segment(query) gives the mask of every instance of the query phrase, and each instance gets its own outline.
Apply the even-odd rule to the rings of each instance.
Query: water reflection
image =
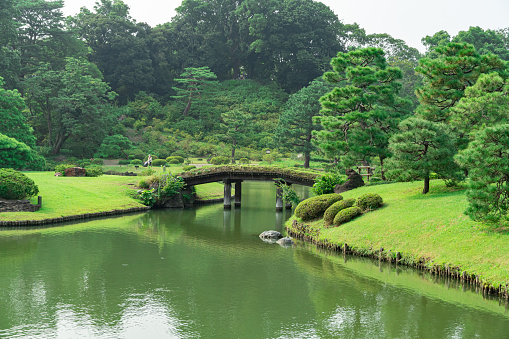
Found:
[[[191,210],[157,211],[118,218],[99,220],[58,228],[20,232],[0,232],[0,337],[22,337],[137,338],[141,337],[174,338],[198,337],[211,338],[280,338],[381,337],[503,337],[509,330],[509,318],[502,304],[468,291],[472,288],[454,280],[444,280],[409,268],[322,251],[305,244],[286,249],[262,242],[258,236],[263,231],[273,229],[281,232],[290,211],[275,212],[275,190],[272,185],[246,183],[243,187],[243,207],[224,210],[222,205],[204,206]]]

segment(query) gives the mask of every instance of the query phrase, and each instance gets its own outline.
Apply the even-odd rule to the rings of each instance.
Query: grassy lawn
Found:
[[[33,179],[39,188],[39,195],[43,196],[42,208],[36,212],[4,212],[0,213],[0,220],[39,220],[58,217],[123,209],[144,206],[129,195],[136,187],[128,184],[136,184],[139,178],[135,177],[111,176],[105,175],[98,177],[55,177],[53,172],[25,172],[26,175]],[[37,203],[37,198],[33,198],[31,203]]]
[[[0,212],[0,220],[10,221],[23,220],[40,220],[75,215],[139,207],[144,206],[139,201],[133,198],[132,194],[137,190],[136,186],[141,177],[135,177],[108,175],[97,177],[55,177],[53,172],[25,172],[26,175],[33,179],[39,188],[39,195],[43,196],[42,208],[36,212]],[[198,199],[213,199],[223,197],[223,185],[218,182],[196,186]],[[33,204],[37,204],[37,197],[30,199]]]
[[[482,281],[491,283],[495,287],[509,283],[509,232],[505,229],[474,222],[462,213],[467,206],[464,189],[447,188],[441,180],[432,181],[430,193],[426,195],[421,194],[423,182],[401,183],[364,187],[343,193],[344,198],[356,198],[367,192],[377,193],[381,195],[385,203],[384,207],[361,216],[341,226],[326,228],[322,219],[305,223],[315,230],[320,230],[315,240],[328,242],[338,245],[346,244],[354,250],[368,253],[383,247],[385,252],[401,252],[403,260],[414,261],[424,257],[430,265],[443,265],[448,264],[451,268],[458,267],[469,274],[479,275]],[[287,222],[287,226],[291,227],[292,218]]]

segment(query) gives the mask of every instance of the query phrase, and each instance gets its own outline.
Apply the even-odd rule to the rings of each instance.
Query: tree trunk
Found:
[[[183,112],[183,116],[187,116],[190,110],[192,101],[192,97],[190,96],[186,107]]]
[[[305,152],[304,155],[304,168],[309,168],[310,162],[310,152]]]
[[[381,179],[384,181],[386,181],[385,173],[383,165],[384,161],[385,158],[381,157],[380,156],[381,175]]]
[[[427,194],[429,191],[429,187],[430,181],[429,174],[424,177],[424,188],[422,192],[422,194]]]
[[[52,154],[55,155],[59,154],[61,147],[62,149],[63,144],[67,139],[70,136],[64,136],[64,134],[59,134],[58,136],[57,134],[57,139],[52,150]]]

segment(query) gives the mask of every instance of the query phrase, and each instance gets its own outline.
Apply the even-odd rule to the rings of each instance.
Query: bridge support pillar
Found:
[[[231,181],[227,180],[224,181],[224,209],[231,209]]]
[[[242,181],[236,181],[235,184],[235,207],[240,207],[241,205],[241,193],[242,195],[241,189],[241,185]]]
[[[283,209],[283,191],[281,188],[277,187],[276,194],[276,211],[282,211]]]
[[[287,200],[285,200],[285,209],[292,209],[292,202]],[[291,187],[291,184],[285,184],[289,187]]]

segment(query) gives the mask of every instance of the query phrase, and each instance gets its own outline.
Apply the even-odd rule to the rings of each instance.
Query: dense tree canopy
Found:
[[[339,53],[331,62],[334,71],[325,73],[324,77],[327,81],[340,85],[320,99],[323,108],[321,112],[323,116],[319,118],[324,129],[317,134],[322,143],[327,147],[331,140],[336,143],[334,139],[343,138],[343,147],[347,147],[348,152],[359,160],[367,161],[371,157],[378,157],[382,163],[389,154],[387,147],[390,136],[396,130],[398,122],[409,113],[409,102],[400,98],[397,93],[401,87],[397,80],[401,78],[401,70],[395,67],[388,67],[383,50],[379,48],[369,48],[357,49],[348,53]]]

